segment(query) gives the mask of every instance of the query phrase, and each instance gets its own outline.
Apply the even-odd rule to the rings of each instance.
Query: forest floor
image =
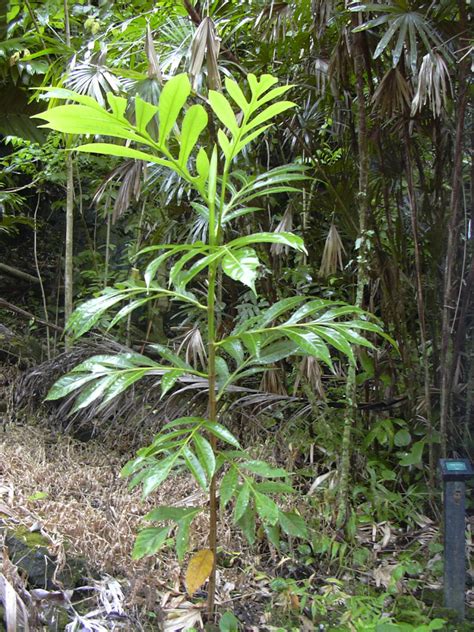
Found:
[[[198,592],[192,599],[185,593],[184,574],[186,563],[179,565],[172,549],[163,549],[158,555],[137,561],[130,558],[136,532],[145,525],[142,517],[157,505],[195,505],[206,501],[190,477],[180,477],[166,483],[143,502],[139,489],[129,490],[126,481],[120,478],[120,469],[130,456],[118,451],[113,439],[94,438],[81,441],[49,428],[45,423],[33,418],[15,423],[5,417],[0,435],[0,546],[3,538],[2,573],[8,585],[0,583],[0,601],[10,600],[10,608],[17,607],[19,623],[24,609],[32,630],[102,631],[113,630],[164,630],[168,632],[201,628],[205,609],[205,591]],[[375,617],[386,609],[390,610],[397,599],[410,599],[409,573],[394,584],[392,575],[402,548],[385,525],[375,528],[371,524],[358,538],[374,559],[384,546],[385,554],[377,564],[356,570],[305,563],[295,548],[279,553],[263,539],[251,550],[225,517],[220,522],[218,538],[219,544],[217,606],[219,613],[230,611],[237,616],[243,630],[303,630],[376,630],[380,628],[356,623],[367,620],[367,610],[372,609]],[[38,558],[43,556],[44,581],[25,576],[34,573],[23,560],[12,554],[12,536],[35,548],[36,575]],[[190,551],[205,547],[208,525],[204,515],[193,522]],[[427,520],[416,536],[427,544],[439,538],[437,525]],[[433,595],[427,615],[440,603],[440,583],[431,576],[424,585]],[[461,627],[428,628],[412,626],[393,630],[474,629]]]

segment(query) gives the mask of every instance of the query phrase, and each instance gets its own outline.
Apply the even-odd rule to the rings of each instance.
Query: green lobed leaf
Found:
[[[226,76],[225,81],[225,86],[227,91],[231,97],[238,106],[243,112],[244,114],[248,111],[249,105],[238,83]]]
[[[147,135],[147,127],[150,122],[153,118],[158,112],[159,108],[156,106],[143,100],[139,95],[136,95],[135,100],[135,114],[136,126],[141,133]]]
[[[238,127],[235,115],[226,97],[221,93],[210,89],[208,98],[213,111],[219,119],[231,132],[234,137],[238,132]]]

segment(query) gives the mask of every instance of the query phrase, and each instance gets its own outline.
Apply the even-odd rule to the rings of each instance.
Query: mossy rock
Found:
[[[57,569],[57,561],[56,556],[52,555],[48,549],[49,541],[40,532],[31,532],[23,526],[13,527],[2,526],[0,521],[0,531],[4,532],[5,545],[8,549],[11,562],[19,569],[22,574],[26,575],[29,588],[42,588],[48,591],[57,588],[52,579]],[[83,577],[88,574],[85,570],[85,565],[82,560],[74,558],[68,560],[66,565],[57,576],[57,580],[66,588],[74,588],[80,585]]]
[[[19,569],[21,573],[26,575],[30,588],[42,588],[48,590],[53,588],[52,578],[56,569],[56,564],[55,557],[51,555],[48,549],[48,540],[38,532],[31,532],[23,526],[19,526],[14,528],[4,528],[4,534],[5,544],[8,549],[10,561]]]

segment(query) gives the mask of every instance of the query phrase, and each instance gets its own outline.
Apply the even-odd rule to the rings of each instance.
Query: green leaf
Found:
[[[186,173],[179,169],[170,161],[165,159],[159,158],[153,154],[131,148],[126,146],[109,143],[92,143],[78,146],[75,150],[80,152],[105,155],[109,155],[128,158],[150,162],[161,165],[178,172],[183,178],[188,179]]]
[[[222,259],[222,268],[225,274],[234,280],[238,281],[251,288],[255,293],[255,281],[258,275],[257,270],[260,264],[257,254],[253,248],[242,248],[238,249],[227,249],[227,252]]]
[[[237,448],[241,447],[238,441],[230,431],[222,425],[217,422],[206,420],[203,424],[204,427],[215,436],[221,440]]]
[[[282,468],[275,467],[263,461],[255,460],[251,460],[242,463],[240,467],[250,471],[255,474],[262,477],[267,478],[272,478],[285,477],[289,474]]]
[[[233,613],[227,610],[222,616],[219,622],[219,632],[239,632],[240,627],[239,620],[235,617]]]
[[[200,462],[196,456],[187,445],[184,445],[181,451],[187,466],[193,475],[196,481],[200,486],[203,490],[207,491],[207,482],[206,473],[203,467]]]
[[[178,522],[178,528],[176,534],[176,551],[178,560],[181,564],[188,550],[189,542],[189,533],[191,524],[196,514],[195,513],[185,517]]]
[[[266,535],[268,539],[273,545],[277,550],[280,550],[280,527],[278,522],[273,525],[266,523],[263,524],[264,530]]]
[[[199,417],[181,417],[167,423],[163,426],[162,430],[167,430],[179,426],[189,426],[190,431],[197,426],[202,425],[207,421],[203,418]]]
[[[205,471],[209,481],[214,474],[216,466],[215,454],[210,443],[201,435],[196,432],[193,436],[193,440],[196,450],[196,452],[202,467]]]
[[[143,484],[143,498],[145,498],[156,489],[160,486],[163,481],[168,477],[177,459],[177,455],[173,454],[148,469],[145,476],[142,480]]]
[[[219,145],[226,159],[228,160],[230,159],[232,150],[231,143],[222,129],[219,129],[217,134]]]
[[[209,159],[206,152],[202,146],[198,152],[196,160],[196,169],[199,176],[202,181],[206,181],[209,173],[209,165],[210,167]]]
[[[163,397],[174,385],[178,379],[182,376],[184,371],[179,369],[177,370],[171,370],[167,372],[162,376],[160,384],[161,390],[161,397]]]
[[[68,134],[80,134],[110,136],[123,139],[141,141],[140,136],[133,132],[125,125],[104,109],[98,109],[84,105],[79,105],[69,104],[55,107],[39,114],[33,115],[32,118],[38,118],[48,121],[39,127],[44,127]]]
[[[282,529],[288,535],[293,537],[306,538],[308,537],[308,532],[306,524],[304,520],[301,516],[294,512],[284,512],[280,511],[278,519]]]
[[[311,331],[306,332],[297,330],[294,328],[284,328],[285,334],[298,345],[301,351],[323,361],[333,370],[333,365],[327,345],[321,340],[321,338]]]
[[[272,364],[281,360],[289,357],[298,350],[298,345],[294,342],[290,340],[278,340],[277,342],[269,344],[262,349],[256,361],[260,364]]]
[[[279,514],[279,510],[277,505],[270,497],[265,494],[255,491],[254,494],[256,509],[259,516],[263,522],[271,525],[275,525],[278,520]]]
[[[301,237],[289,232],[269,233],[271,232],[262,232],[238,238],[226,244],[228,248],[234,248],[257,243],[272,243],[284,245],[305,253],[307,253],[304,243]]]
[[[106,404],[116,397],[130,386],[139,380],[153,369],[147,368],[136,368],[138,369],[131,370],[126,373],[112,375],[112,379],[110,384],[108,384],[107,389],[104,394],[104,397],[98,410],[102,410]]]
[[[132,301],[120,309],[114,317],[108,326],[107,331],[113,327],[121,320],[130,314],[131,312],[149,302],[154,297],[145,297],[147,298],[136,299]]]
[[[85,387],[76,399],[74,405],[69,413],[70,415],[81,409],[86,407],[102,396],[107,387],[113,383],[115,379],[115,375],[107,375]]]
[[[220,505],[222,511],[226,506],[234,494],[237,487],[238,481],[238,470],[234,467],[232,465],[222,479],[220,486]]]
[[[422,460],[422,456],[425,444],[425,440],[421,440],[413,444],[410,452],[402,456],[399,461],[400,465],[406,467],[420,464]]]
[[[256,514],[254,505],[251,502],[247,507],[237,523],[250,545],[254,544],[256,537]]]
[[[212,109],[221,122],[230,130],[234,137],[238,131],[238,127],[235,115],[228,101],[222,93],[211,90],[210,89],[208,98]]]
[[[225,81],[225,86],[229,94],[234,101],[238,106],[244,113],[244,114],[248,111],[249,105],[238,83],[226,76]]]
[[[292,102],[288,101],[281,101],[271,105],[260,113],[247,124],[244,129],[245,133],[250,130],[264,123],[268,120],[273,118],[285,111],[296,106],[296,104]]]
[[[136,125],[140,133],[147,135],[147,127],[150,122],[157,113],[159,109],[158,107],[149,103],[145,101],[138,95],[136,95],[135,100],[135,111]]]
[[[174,366],[181,369],[192,371],[193,369],[191,365],[190,365],[173,352],[167,347],[158,343],[154,343],[147,346],[149,348],[159,353],[163,359],[169,362]]]
[[[395,433],[394,438],[394,442],[396,446],[400,447],[404,447],[410,444],[411,440],[411,435],[408,430],[404,429],[400,429]]]
[[[166,83],[161,92],[159,100],[159,141],[160,145],[164,146],[181,110],[183,107],[191,91],[190,83],[187,74],[183,73],[175,76]]]
[[[129,123],[125,117],[125,113],[127,106],[127,101],[124,97],[120,97],[111,92],[107,92],[106,97],[111,109],[114,116],[122,122],[129,125]]]
[[[201,507],[184,507],[162,506],[154,509],[145,515],[144,519],[151,521],[161,521],[170,520],[176,522],[192,517],[193,518],[200,513],[204,509]]]
[[[147,528],[139,532],[135,541],[132,553],[132,560],[139,560],[145,556],[152,555],[158,551],[163,545],[167,539],[170,528],[168,525],[168,527],[156,528],[155,527]]]
[[[208,121],[208,117],[204,108],[200,105],[192,105],[187,111],[183,119],[181,132],[179,156],[178,160],[181,166],[186,167],[187,162],[192,151],[195,146],[200,135],[206,126]]]
[[[87,375],[70,373],[65,375],[56,381],[50,389],[45,399],[46,401],[57,400],[78,389],[87,383],[92,380],[97,379],[97,374],[89,374]]]
[[[221,343],[222,348],[233,358],[238,366],[242,364],[244,360],[244,351],[241,343],[238,339],[233,339],[223,340]]]
[[[250,498],[250,493],[251,489],[249,484],[246,480],[241,487],[237,495],[236,501],[233,514],[234,522],[238,522],[243,515],[247,508],[249,504]]]
[[[129,294],[115,290],[111,291],[109,290],[98,297],[87,301],[79,306],[72,314],[67,323],[66,330],[76,338],[81,336],[92,328],[100,319],[104,312],[117,303],[127,298]]]

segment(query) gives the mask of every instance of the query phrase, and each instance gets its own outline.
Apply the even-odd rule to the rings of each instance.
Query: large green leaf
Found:
[[[161,146],[165,145],[172,129],[176,122],[177,118],[185,103],[191,91],[190,83],[187,74],[182,73],[169,80],[165,85],[160,95],[159,104],[159,142]]]
[[[251,288],[255,293],[255,282],[258,275],[257,271],[260,263],[254,248],[234,248],[232,249],[226,249],[227,252],[222,259],[222,268],[225,274],[234,280],[238,281]]]
[[[70,104],[58,106],[39,114],[33,116],[33,118],[40,118],[47,122],[40,127],[44,127],[68,134],[80,134],[110,136],[123,139],[141,141],[141,137],[115,118],[113,115],[102,109],[99,110],[90,106]]]
[[[257,243],[273,243],[288,246],[301,252],[307,252],[301,237],[289,232],[281,232],[277,233],[261,232],[262,233],[257,233],[235,239],[228,244],[229,249]]]
[[[195,146],[200,135],[206,126],[208,121],[208,117],[204,108],[200,105],[192,105],[187,111],[183,119],[181,132],[179,156],[178,160],[181,167],[186,167],[187,162],[192,151]]]

